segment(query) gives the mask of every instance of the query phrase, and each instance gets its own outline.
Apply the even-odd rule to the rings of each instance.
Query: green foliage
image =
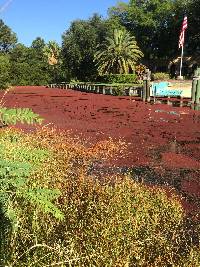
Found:
[[[143,54],[138,47],[134,37],[129,34],[126,30],[121,30],[115,29],[112,37],[107,37],[105,43],[102,45],[98,46],[98,50],[96,54],[94,59],[98,68],[99,75],[106,74],[128,74],[130,70],[134,72],[135,65],[138,60],[143,56]]]
[[[92,67],[93,54],[96,48],[96,34],[94,28],[86,21],[76,21],[72,23],[70,28],[63,36],[63,44],[62,51],[64,62],[66,66],[70,71],[73,78],[77,78],[82,80],[90,74]]]
[[[51,75],[48,64],[43,54],[44,44],[43,40],[39,38],[35,39],[32,44],[30,48],[23,45],[19,43],[10,53],[10,61],[11,65],[10,76],[11,83],[14,85],[44,85],[51,81]]]
[[[141,64],[140,64],[136,66],[135,69],[135,73],[137,74],[138,82],[140,82],[141,83],[143,79],[143,77],[145,73],[147,67],[145,65]]]
[[[25,108],[12,109],[4,107],[3,107],[1,108],[0,109],[0,122],[2,125],[15,124],[18,122],[23,123],[33,124],[37,123],[41,124],[43,120],[39,115],[34,113],[31,109]]]
[[[111,84],[113,83],[117,84],[115,83],[130,84],[136,84],[137,82],[137,75],[135,74],[108,74],[110,75],[104,75],[99,77],[100,81]]]
[[[20,43],[16,44],[16,37],[9,27],[4,24],[2,20],[0,20],[0,52],[3,52],[0,56],[0,89],[8,88],[9,85],[44,85],[55,82],[59,82],[69,80],[69,72],[66,67],[62,65],[61,58],[60,54],[57,52],[60,52],[60,48],[52,41],[50,41],[47,45],[42,38],[38,37],[33,41],[30,47],[26,47],[26,46]],[[53,51],[47,61],[47,53],[44,53],[44,51],[48,52],[47,48]],[[54,65],[50,66],[48,61],[50,60],[52,62],[56,60],[56,68]]]
[[[97,69],[94,64],[93,60],[97,45],[103,42],[105,38],[110,32],[110,22],[104,20],[99,16],[96,13],[93,17],[88,20],[77,20],[72,23],[69,29],[63,35],[62,50],[63,60],[63,64],[65,68],[69,70],[72,78],[84,81],[94,80],[98,75]]]
[[[64,71],[61,63],[60,56],[60,49],[56,43],[51,40],[47,45],[42,38],[38,37],[32,43],[31,47],[27,47],[21,44],[17,44],[15,48],[10,51],[10,62],[11,66],[10,71],[10,80],[13,85],[45,85],[52,82],[59,82],[65,80],[68,78],[64,73],[68,71]],[[50,66],[48,60],[52,60],[56,60],[56,64]]]
[[[29,84],[32,70],[30,65],[29,64],[29,59],[28,61],[29,55],[29,48],[28,48],[21,44],[17,44],[15,48],[10,52],[10,62],[11,66],[10,71],[10,78],[12,85],[25,85]],[[31,82],[30,86],[32,84]]]
[[[138,43],[145,55],[145,59],[160,58],[164,58],[168,57],[175,56],[178,51],[178,40],[182,21],[184,12],[187,10],[188,3],[192,3],[193,6],[193,1],[189,1],[185,0],[181,1],[165,0],[156,0],[144,1],[130,0],[127,4],[121,3],[111,9],[110,10],[110,15],[118,18],[121,22],[128,30],[134,34]],[[190,17],[195,17],[197,16],[190,15]],[[193,25],[193,27],[197,27]]]
[[[54,41],[49,41],[49,42],[43,49],[44,56],[46,57],[49,64],[50,65],[54,65],[58,64],[58,62],[60,54],[60,48],[58,44]]]
[[[9,87],[10,81],[10,76],[9,78],[10,72],[10,63],[9,56],[4,54],[0,54],[0,90],[3,89],[7,89]]]
[[[0,228],[0,261],[3,266],[7,265],[11,258],[13,258],[12,251],[16,245],[16,239],[24,227],[23,223],[24,211],[25,207],[29,209],[29,223],[33,223],[35,213],[40,212],[53,215],[56,219],[63,220],[63,214],[53,203],[60,195],[60,191],[55,189],[50,189],[43,187],[41,183],[38,183],[31,178],[33,174],[37,172],[51,155],[47,150],[37,149],[32,145],[23,142],[23,134],[8,130],[6,131],[2,131],[0,137],[0,213],[1,217]]]
[[[5,24],[1,18],[0,20],[0,51],[3,52],[7,52],[16,44],[17,40],[16,34],[12,32],[12,30],[6,25]]]
[[[61,49],[58,44],[54,41],[49,41],[49,43],[44,46],[43,51],[43,55],[45,59],[45,62],[48,63],[49,75],[50,73],[52,82],[57,82],[70,81],[70,77],[69,72],[65,67],[62,61],[61,50]]]
[[[10,221],[17,220],[15,214],[17,214],[17,210],[15,210],[15,203],[22,201],[21,198],[23,198],[23,201],[27,201],[31,202],[34,206],[38,206],[47,213],[51,213],[58,218],[62,218],[62,215],[52,202],[55,199],[60,195],[60,191],[56,190],[42,189],[38,188],[32,183],[28,177],[33,169],[34,169],[34,165],[27,161],[27,162],[23,159],[22,161],[6,159],[2,159],[2,156],[5,155],[4,149],[0,146],[1,151],[0,168],[0,204],[3,215],[7,217]],[[37,150],[32,150],[28,149],[29,157],[33,158],[37,158]],[[15,152],[12,153],[13,158],[15,158]],[[11,212],[13,218],[9,217]],[[17,228],[12,224],[13,228]],[[1,141],[0,145],[3,145]]]
[[[189,19],[187,33],[186,37],[187,43],[187,50],[190,54],[194,54],[194,52],[199,55],[200,53],[200,49],[199,45],[200,41],[200,35],[199,33],[200,23],[199,19],[200,15],[200,1],[198,0],[191,1],[187,1],[183,8],[185,9],[188,15],[188,21]],[[177,12],[180,5],[182,5],[184,4],[180,2],[182,1],[178,1],[177,6]]]
[[[35,49],[37,52],[38,57],[41,58],[42,54],[43,56],[42,52],[46,44],[45,43],[44,39],[40,37],[37,37],[36,39],[32,41],[31,47]]]
[[[17,40],[16,36],[8,26],[0,19],[0,51],[2,54],[0,57],[0,88],[4,89],[11,85],[43,85],[76,79],[84,81],[95,81],[99,74],[98,71],[112,73],[128,72],[134,65],[131,59],[128,65],[124,64],[122,59],[119,60],[121,67],[112,66],[110,70],[106,70],[108,61],[112,62],[114,53],[106,53],[108,58],[104,61],[97,58],[95,66],[94,61],[95,54],[101,58],[99,50],[97,54],[97,47],[102,46],[110,37],[112,40],[113,30],[118,29],[122,32],[128,31],[132,37],[134,35],[138,45],[144,53],[146,65],[150,66],[159,60],[165,64],[167,60],[176,57],[179,52],[177,44],[184,13],[187,13],[189,21],[186,33],[185,51],[185,55],[199,55],[199,28],[200,4],[199,0],[175,0],[155,0],[145,1],[131,0],[126,3],[120,2],[114,7],[109,9],[109,18],[103,19],[97,14],[86,20],[79,20],[73,21],[69,29],[63,34],[62,48],[56,47],[51,40],[47,45],[42,38],[38,37],[33,41],[29,48],[21,44],[16,44]]]
[[[28,85],[45,85],[49,83],[47,82],[53,82],[52,74],[51,69],[50,69],[43,52],[46,45],[44,40],[42,38],[38,37],[32,42],[32,44],[30,48],[28,48],[28,54],[25,60],[29,65],[30,73],[29,79],[27,76],[26,79],[28,79]]]
[[[159,73],[154,73],[153,76],[153,80],[164,80],[162,81],[166,80],[169,80],[170,78],[169,74],[168,73],[158,72]]]

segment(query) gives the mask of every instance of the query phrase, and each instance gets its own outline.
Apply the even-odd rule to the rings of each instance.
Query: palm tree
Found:
[[[131,36],[126,30],[121,30],[115,29],[112,37],[107,37],[105,42],[102,46],[98,46],[99,50],[96,53],[94,57],[94,62],[96,62],[96,66],[98,67],[98,71],[100,75],[105,74],[120,74],[125,73],[123,74],[128,74],[130,70],[134,71],[135,64],[143,55],[136,42],[135,37]]]
[[[60,52],[61,50],[58,44],[54,41],[48,41],[50,42],[46,45],[45,46],[43,50],[43,53],[46,58],[48,63],[50,66],[49,70],[52,75],[52,82],[57,82],[59,75],[59,66],[61,62],[60,56]]]
[[[49,43],[45,46],[43,50],[44,54],[47,58],[49,65],[54,65],[58,64],[59,57],[60,53],[60,48],[58,44],[54,41],[49,41]]]

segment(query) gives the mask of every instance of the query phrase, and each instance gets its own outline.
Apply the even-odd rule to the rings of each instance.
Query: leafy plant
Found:
[[[63,66],[66,71],[70,72],[72,78],[84,81],[88,81],[95,80],[98,75],[97,69],[93,61],[95,52],[96,52],[97,45],[102,43],[112,27],[109,22],[97,14],[94,14],[92,17],[86,20],[76,20],[72,22],[69,29],[65,31],[62,37],[62,46]]]
[[[168,73],[158,72],[159,73],[154,73],[153,75],[153,79],[156,80],[169,80],[170,78],[169,74]]]
[[[47,188],[43,189],[37,186],[39,185],[29,179],[30,174],[32,174],[40,168],[41,168],[42,163],[46,161],[47,157],[50,157],[50,153],[47,150],[36,148],[30,144],[24,143],[23,140],[23,135],[14,131],[9,130],[0,136],[0,175],[1,191],[1,195],[5,193],[13,197],[14,195],[18,196],[22,196],[28,199],[32,202],[37,204],[38,202],[42,206],[48,211],[48,206],[51,206],[49,200],[54,199],[60,194],[57,190],[52,191]],[[46,198],[46,202],[42,203],[42,199],[45,200]],[[56,218],[58,216],[55,214]],[[4,134],[7,133],[7,135]]]
[[[37,123],[41,124],[43,120],[39,115],[34,113],[31,109],[27,108],[21,108],[15,109],[3,107],[0,107],[0,121],[1,125],[16,124],[17,122],[24,123],[32,124]]]
[[[145,72],[146,68],[146,66],[142,64],[140,64],[136,66],[135,69],[135,73],[136,73],[139,80],[142,81],[143,80],[143,76]]]
[[[7,89],[9,86],[10,82],[9,77],[10,79],[10,61],[8,55],[6,55],[0,54],[0,90],[3,89]],[[0,50],[1,48],[1,42],[0,44]],[[1,24],[1,19],[0,22]]]
[[[58,62],[60,54],[60,48],[58,44],[54,41],[49,41],[49,43],[44,47],[43,51],[44,55],[47,59],[49,65],[54,65],[58,64]]]
[[[0,264],[6,265],[13,257],[13,251],[15,248],[18,236],[23,226],[22,220],[23,216],[24,207],[29,207],[29,219],[33,224],[34,220],[33,215],[41,211],[46,214],[50,214],[59,220],[63,220],[63,214],[56,206],[54,202],[60,195],[60,191],[56,189],[50,189],[42,185],[31,179],[31,175],[38,171],[50,155],[47,150],[34,148],[33,145],[29,144],[23,142],[23,135],[21,132],[10,130],[9,127],[7,131],[1,130],[0,135],[0,214],[1,218],[0,227]],[[18,109],[15,113],[15,109],[11,109],[1,108],[3,123],[16,123],[16,121],[25,121],[29,123],[40,122],[41,118],[28,109]]]
[[[100,77],[101,82],[112,83],[132,84],[130,83],[134,84],[137,83],[137,76],[134,74],[110,74],[101,76]]]
[[[12,32],[11,28],[6,25],[3,21],[4,20],[0,19],[0,52],[2,52],[6,53],[17,43],[17,39],[16,34]]]
[[[43,48],[45,45],[45,41],[40,38],[36,38],[32,43],[31,47],[27,47],[24,45],[19,43],[11,50],[9,54],[10,58],[10,75],[9,80],[12,85],[18,85],[16,86],[23,85],[45,85],[52,81],[52,74],[49,67],[48,63],[43,54]]]
[[[100,75],[105,74],[120,74],[125,73],[123,74],[128,74],[130,70],[134,71],[135,65],[138,60],[144,55],[140,50],[136,42],[135,37],[130,35],[126,30],[121,30],[115,29],[112,37],[107,37],[105,42],[101,45],[98,46],[98,50],[95,55],[94,60],[96,63]]]

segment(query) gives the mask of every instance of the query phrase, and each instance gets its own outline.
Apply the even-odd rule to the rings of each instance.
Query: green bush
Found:
[[[0,107],[0,126],[6,126],[11,124],[14,125],[17,123],[22,122],[20,123],[37,124],[41,124],[43,120],[39,115],[34,113],[31,109],[27,108],[16,108],[18,109],[12,108],[1,107],[1,104]]]
[[[21,232],[26,231],[23,227],[23,219],[26,215],[33,230],[35,232],[34,221],[34,216],[39,213],[51,214],[59,219],[63,219],[63,215],[53,202],[60,196],[60,191],[55,189],[50,189],[47,187],[43,187],[41,183],[38,183],[32,179],[32,176],[51,155],[47,150],[36,148],[29,143],[23,142],[23,134],[11,129],[1,130],[0,137],[0,214],[1,218],[0,225],[0,266],[15,266],[16,255],[14,252],[17,247],[19,253],[23,251],[23,247],[19,244],[17,236],[21,236]],[[29,208],[29,212],[24,213],[25,208]]]
[[[113,90],[113,94],[116,96],[123,96],[125,91],[124,86],[116,86],[118,87],[114,87]]]
[[[102,177],[100,181],[91,173],[91,167],[97,161],[114,155],[117,150],[121,150],[123,145],[115,143],[111,140],[107,142],[102,142],[90,147],[85,147],[78,138],[73,139],[69,136],[65,136],[50,130],[45,129],[37,133],[22,136],[17,144],[19,149],[19,145],[31,147],[33,152],[37,150],[48,151],[50,156],[42,159],[38,168],[31,174],[31,182],[50,188],[57,188],[62,192],[57,204],[64,215],[64,220],[60,221],[49,215],[41,212],[27,202],[21,201],[20,205],[19,220],[21,227],[11,235],[11,244],[6,247],[6,251],[1,252],[4,257],[3,265],[19,267],[36,266],[92,266],[96,267],[107,266],[113,267],[118,266],[141,266],[145,267],[172,266],[188,266],[199,267],[200,254],[198,245],[193,245],[191,236],[187,239],[187,230],[184,225],[185,216],[182,207],[175,196],[168,197],[162,189],[151,189],[144,185],[134,182],[129,176],[123,177]],[[7,135],[6,130],[1,136]],[[13,153],[7,148],[8,153]]]
[[[170,78],[169,74],[168,73],[158,72],[159,73],[154,73],[153,76],[153,80],[169,80]]]
[[[101,82],[110,83],[117,83],[128,84],[132,84],[130,83],[134,84],[138,83],[137,75],[135,74],[110,74],[108,75],[104,75],[99,78]]]
[[[9,87],[10,81],[10,64],[9,57],[7,55],[1,54],[0,57],[0,89],[7,89]]]

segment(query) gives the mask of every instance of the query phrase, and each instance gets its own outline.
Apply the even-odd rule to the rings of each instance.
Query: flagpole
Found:
[[[182,78],[182,69],[183,61],[183,57],[184,45],[182,44],[181,56],[180,67],[180,78]]]
[[[182,49],[181,54],[180,69],[180,74],[179,79],[181,79],[182,81],[183,77],[182,75],[183,59],[184,48],[185,30],[186,30],[188,25],[187,24],[187,17],[185,14],[184,19],[182,25],[181,32],[179,38],[179,48],[181,47]]]

